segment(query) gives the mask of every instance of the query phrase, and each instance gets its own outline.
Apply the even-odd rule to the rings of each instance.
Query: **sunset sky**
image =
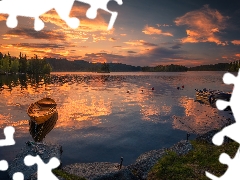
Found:
[[[86,17],[86,12],[90,6],[76,1],[75,1],[70,16],[79,18],[80,22],[80,26],[76,29],[72,29],[61,19],[53,9],[40,17],[45,22],[45,26],[43,30],[38,32],[33,28],[34,18],[18,17],[19,22],[17,28],[11,29],[6,26],[6,19],[8,15],[4,14],[0,14],[0,43],[1,47],[0,51],[4,54],[9,51],[11,55],[18,56],[20,52],[26,54],[29,58],[36,54],[40,57],[48,57],[65,58],[71,60],[85,60],[91,62],[114,62],[144,66],[151,66],[171,64],[179,64],[187,66],[194,66],[204,64],[213,64],[223,62],[228,62],[240,59],[240,0],[203,0],[199,1],[181,0],[123,0],[123,5],[119,6],[115,1],[111,1],[108,5],[109,9],[119,13],[113,29],[109,31],[107,30],[110,14],[102,10],[98,10],[98,15],[96,19],[91,20]]]

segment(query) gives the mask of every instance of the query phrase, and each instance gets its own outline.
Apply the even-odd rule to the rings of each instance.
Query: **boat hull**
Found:
[[[32,121],[36,123],[37,124],[41,124],[43,123],[52,117],[53,114],[57,112],[56,106],[56,102],[53,99],[49,98],[44,98],[30,105],[27,111],[28,114]]]

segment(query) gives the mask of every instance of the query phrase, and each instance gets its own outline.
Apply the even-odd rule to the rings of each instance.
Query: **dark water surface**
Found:
[[[150,150],[168,147],[181,140],[186,138],[186,132],[192,133],[191,138],[197,133],[203,133],[222,126],[226,117],[230,116],[228,112],[221,112],[211,107],[195,102],[195,88],[200,89],[207,88],[231,92],[232,86],[226,85],[222,83],[222,77],[225,72],[195,72],[173,73],[112,73],[108,74],[90,73],[53,73],[51,76],[35,78],[22,76],[0,76],[0,86],[2,86],[0,93],[0,128],[10,125],[15,127],[16,131],[15,135],[16,145],[7,147],[0,147],[0,159],[4,159],[10,161],[14,159],[16,155],[23,146],[25,142],[32,139],[29,133],[29,118],[26,111],[30,104],[44,97],[48,96],[52,98],[57,102],[58,116],[58,120],[56,126],[46,137],[45,141],[61,144],[63,148],[62,161],[64,165],[79,162],[94,162],[98,161],[111,162],[119,162],[122,155],[124,158],[124,166],[132,163],[142,153]],[[183,90],[177,90],[177,87],[184,85]],[[0,138],[4,139],[3,133],[1,130]]]

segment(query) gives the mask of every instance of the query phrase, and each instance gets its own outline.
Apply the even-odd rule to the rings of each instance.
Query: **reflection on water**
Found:
[[[227,112],[219,112],[217,108],[213,108],[209,105],[202,104],[200,103],[196,103],[193,99],[189,99],[185,97],[180,98],[181,105],[185,108],[185,113],[184,111],[185,116],[178,116],[174,115],[173,118],[173,127],[179,129],[187,131],[193,133],[202,134],[210,130],[210,129],[221,128],[226,122],[225,120],[228,118],[232,118],[232,115]]]
[[[18,143],[10,151],[18,151],[24,142],[29,140],[29,124],[31,134],[34,140],[39,141],[46,136],[46,141],[62,144],[64,152],[62,157],[63,164],[67,164],[77,162],[86,162],[103,161],[118,162],[120,156],[124,156],[124,163],[128,164],[133,162],[140,154],[146,151],[170,146],[182,139],[186,138],[186,132],[195,133],[203,133],[213,128],[218,128],[223,125],[226,117],[231,116],[226,112],[221,112],[209,106],[195,102],[195,89],[201,89],[205,88],[218,89],[224,91],[231,91],[233,87],[224,85],[222,81],[223,72],[187,72],[183,73],[111,73],[107,75],[103,74],[89,73],[73,73],[69,74],[59,73],[55,73],[50,76],[40,76],[36,77],[23,75],[15,76],[0,76],[0,125],[1,129],[10,124],[16,128],[16,132],[15,136]],[[58,114],[56,120],[58,117],[57,123],[53,120],[52,125],[45,129],[44,133],[38,136],[37,132],[41,130],[42,126],[34,127],[29,120],[26,110],[30,104],[46,96],[53,98],[57,104]],[[15,155],[14,152],[10,154],[3,154],[6,158],[13,159]],[[176,88],[181,87],[184,85],[183,91]],[[54,127],[52,131],[50,129]]]
[[[55,112],[48,120],[41,124],[38,124],[34,122],[35,121],[30,118],[29,123],[29,131],[32,137],[35,142],[42,142],[42,141],[46,136],[54,127],[57,121],[58,117],[58,112]]]

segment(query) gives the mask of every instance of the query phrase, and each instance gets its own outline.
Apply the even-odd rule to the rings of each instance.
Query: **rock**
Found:
[[[30,180],[37,180],[37,172],[33,174],[32,174],[29,179]],[[57,176],[56,177],[60,180],[66,180],[64,178]]]
[[[200,135],[199,134],[196,138],[196,141],[201,141],[206,142],[210,144],[213,144],[212,141],[213,136],[220,131],[218,130],[212,130],[204,134]]]
[[[8,169],[8,173],[11,178],[15,172],[22,172],[24,175],[24,179],[29,179],[32,177],[33,180],[35,176],[36,177],[37,177],[36,172],[37,174],[37,166],[36,164],[32,166],[26,166],[24,163],[24,159],[27,155],[31,155],[34,156],[39,155],[43,161],[44,163],[48,163],[51,158],[54,157],[58,158],[60,161],[62,151],[62,147],[59,145],[52,144],[48,143],[39,143],[28,141],[25,146],[17,155],[15,159],[10,164]]]
[[[126,170],[123,166],[123,169],[119,170],[119,165],[118,163],[100,162],[95,162],[93,163],[78,163],[70,165],[68,165],[62,168],[65,172],[81,177],[83,177],[89,180],[109,180],[113,179],[126,180],[134,180],[136,179],[132,173],[127,169]]]
[[[210,144],[213,144],[212,141],[213,136],[220,131],[222,130],[220,129],[223,129],[228,126],[235,123],[235,120],[230,118],[228,118],[223,122],[225,122],[221,128],[219,129],[215,129],[208,132],[204,134],[199,135],[196,137],[196,141],[202,141],[206,142]],[[224,143],[226,143],[232,140],[226,137],[224,139]]]
[[[158,160],[166,154],[166,149],[161,149],[159,150],[154,150],[147,152],[143,154],[138,157],[134,164],[128,166],[127,168],[132,172],[133,172],[136,177],[140,179],[146,179],[147,177],[147,175],[150,170]]]
[[[128,169],[124,168],[126,169],[122,169],[117,172],[109,173],[95,178],[92,180],[138,180],[138,178],[132,174],[132,172]]]
[[[179,155],[184,155],[188,153],[189,151],[193,149],[193,147],[190,143],[189,141],[183,140],[174,145],[170,148],[169,149],[170,151],[174,151],[175,152]]]
[[[192,150],[192,145],[187,141],[181,141],[179,142],[170,148],[168,149],[162,148],[164,149],[154,150],[150,151],[143,154],[139,156],[134,164],[130,165],[127,167],[130,171],[134,173],[134,175],[140,179],[147,179],[147,176],[152,167],[156,164],[158,160],[164,156],[167,152],[168,151],[173,151],[177,153],[179,155],[183,155],[187,153],[191,150]]]

